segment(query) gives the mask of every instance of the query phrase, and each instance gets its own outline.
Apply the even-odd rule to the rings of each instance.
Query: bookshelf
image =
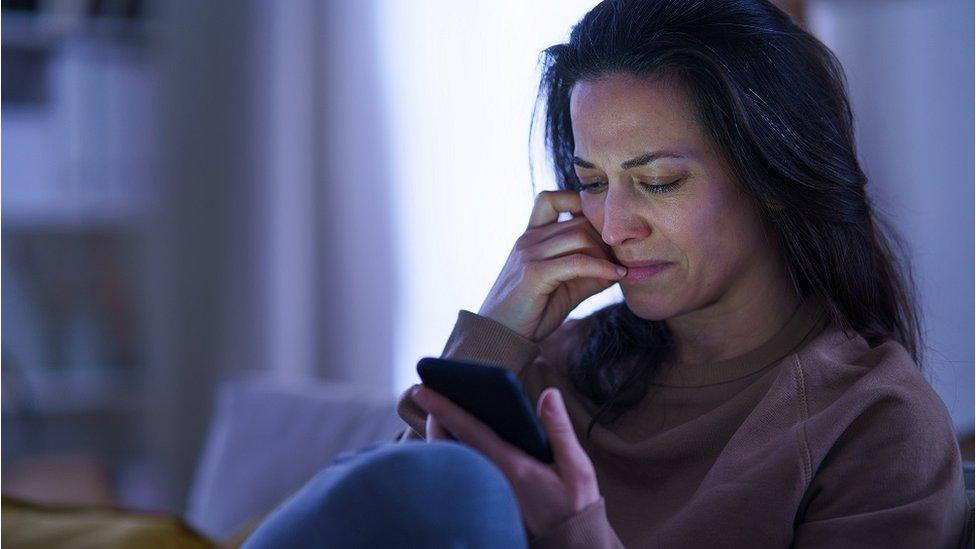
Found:
[[[94,456],[113,471],[131,464],[143,450],[139,424],[145,412],[146,352],[145,270],[141,259],[146,239],[146,221],[153,209],[158,170],[156,105],[157,71],[154,61],[154,28],[141,1],[6,1],[2,2],[0,45],[4,65],[0,178],[3,182],[0,251],[2,256],[3,376],[3,428],[11,436],[2,457],[15,463],[45,456],[81,453]]]

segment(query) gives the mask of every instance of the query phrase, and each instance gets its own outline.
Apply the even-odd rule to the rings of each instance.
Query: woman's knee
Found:
[[[300,493],[277,513],[288,515],[285,524],[316,524],[314,536],[359,546],[389,542],[382,537],[392,533],[425,545],[438,546],[440,540],[495,540],[518,546],[524,537],[518,505],[504,475],[484,456],[468,447],[452,442],[412,442],[379,446],[344,460],[324,470],[307,484]]]
[[[321,473],[315,481],[322,484],[321,492],[330,492],[333,499],[339,499],[353,504],[384,506],[383,501],[395,500],[401,508],[434,508],[447,505],[454,512],[479,512],[488,507],[504,507],[510,502],[514,503],[514,495],[507,480],[498,468],[483,455],[466,446],[452,442],[441,441],[432,443],[416,442],[385,445],[359,455]]]
[[[384,482],[393,478],[408,480],[413,479],[423,479],[428,482],[444,481],[448,477],[466,484],[501,484],[507,486],[507,481],[499,469],[482,454],[462,444],[444,441],[428,442],[412,442],[386,445],[375,448],[346,464],[350,466],[350,474],[369,476],[379,476]]]

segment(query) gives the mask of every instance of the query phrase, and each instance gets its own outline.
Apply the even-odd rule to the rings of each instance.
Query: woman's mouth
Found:
[[[644,266],[640,267],[636,266],[632,267],[627,267],[627,273],[624,278],[620,280],[620,282],[629,283],[634,283],[642,281],[659,273],[674,265],[674,263],[667,262],[669,263],[660,263],[648,266]]]

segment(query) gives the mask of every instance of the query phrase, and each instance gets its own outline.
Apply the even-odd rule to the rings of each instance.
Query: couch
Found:
[[[343,384],[316,384],[288,387],[263,378],[231,380],[219,390],[209,436],[198,465],[185,518],[190,526],[214,540],[224,541],[238,537],[274,508],[340,454],[379,442],[391,441],[406,426],[395,413],[395,397]],[[964,462],[964,479],[971,507],[973,499],[973,462]],[[973,526],[970,518],[967,535],[972,540]]]

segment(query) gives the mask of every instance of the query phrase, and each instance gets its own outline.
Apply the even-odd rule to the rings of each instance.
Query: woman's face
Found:
[[[648,319],[672,318],[722,302],[740,303],[762,288],[762,278],[778,260],[772,238],[766,234],[754,203],[733,181],[726,166],[695,118],[692,106],[682,89],[664,79],[647,80],[628,75],[611,75],[592,81],[580,81],[574,86],[571,97],[571,112],[575,149],[576,172],[583,188],[580,192],[584,214],[601,235],[619,263],[623,265],[654,262],[671,262],[667,267],[638,281],[629,277],[619,282],[628,306],[638,316]]]

